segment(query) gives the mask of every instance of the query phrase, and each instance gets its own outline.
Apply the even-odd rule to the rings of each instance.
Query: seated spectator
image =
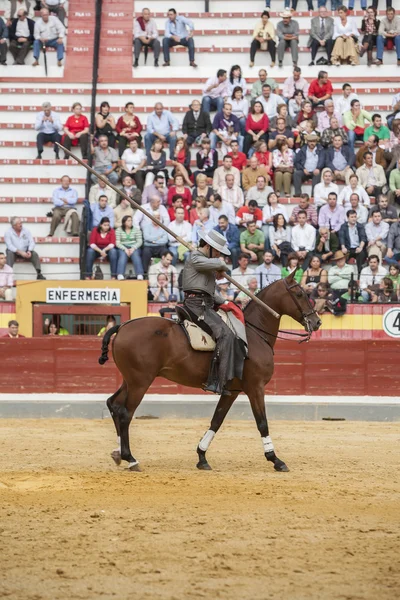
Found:
[[[143,269],[146,274],[149,270],[149,266],[152,258],[161,256],[167,252],[168,241],[168,234],[158,225],[146,218],[141,226],[143,236],[142,259]],[[153,216],[157,217],[157,213]]]
[[[232,270],[231,274],[233,279],[245,287],[247,281],[249,277],[255,273],[254,269],[249,267],[249,254],[245,253],[240,253],[237,260],[238,266]]]
[[[276,148],[273,150],[272,157],[274,170],[275,174],[274,179],[276,192],[279,197],[283,192],[288,199],[291,195],[291,187],[294,168],[294,152],[288,145],[286,139],[279,139],[276,144]]]
[[[334,253],[334,257],[331,259],[335,264],[328,270],[328,283],[332,290],[334,290],[338,297],[347,292],[350,283],[354,277],[354,272],[352,266],[346,263],[347,256],[341,249]]]
[[[182,175],[187,185],[191,187],[192,183],[190,179],[191,172],[190,167],[190,161],[191,159],[190,150],[184,139],[182,138],[177,140],[173,156],[170,157],[172,166],[173,166],[172,175],[173,179],[177,174]]]
[[[319,8],[319,16],[315,17],[311,19],[311,25],[310,36],[307,44],[311,51],[311,61],[309,66],[314,66],[317,53],[320,47],[326,49],[328,64],[331,64],[331,57],[333,46],[334,20],[329,16],[325,5],[321,5]]]
[[[279,104],[277,108],[277,116],[272,118],[270,122],[270,130],[271,132],[276,130],[276,122],[278,118],[283,118],[285,121],[285,128],[291,129],[296,127],[297,123],[289,114],[287,105],[283,102],[283,103]]]
[[[64,25],[66,14],[66,12],[64,8],[65,4],[65,0],[41,0],[41,4],[42,8],[44,7],[48,8],[51,13],[56,15]]]
[[[257,180],[259,176],[264,176],[266,183],[270,183],[270,177],[265,166],[259,164],[257,157],[253,155],[250,159],[248,167],[243,171],[242,176],[242,187],[245,192],[248,192],[251,188],[257,184]]]
[[[320,135],[316,129],[314,125],[314,121],[310,119],[302,122],[298,127],[298,136],[297,141],[301,147],[307,144],[307,140],[308,136],[315,136],[318,144],[319,143]]]
[[[25,59],[34,41],[34,31],[35,23],[32,18],[28,17],[27,11],[23,8],[18,10],[16,18],[13,18],[8,30],[10,43],[9,49],[14,59],[14,65],[25,65]],[[6,44],[0,44],[4,48],[6,53]],[[6,62],[6,55],[4,58],[4,62]]]
[[[293,75],[288,77],[284,82],[283,86],[282,95],[286,102],[288,102],[295,97],[296,93],[300,90],[303,94],[303,98],[308,96],[308,91],[309,85],[307,81],[301,76],[301,71],[300,67],[293,67]],[[295,116],[291,114],[292,118]]]
[[[119,226],[116,222],[116,246],[118,254],[117,269],[117,279],[122,281],[125,277],[126,266],[130,260],[134,267],[137,280],[143,280],[143,268],[140,251],[143,242],[143,238],[141,229],[133,224],[133,220],[131,215],[124,215]],[[127,200],[122,200],[121,205]]]
[[[118,144],[119,156],[121,157],[131,140],[136,139],[140,148],[142,141],[141,133],[143,128],[139,118],[134,113],[134,105],[132,101],[125,104],[125,113],[118,120],[116,124],[116,131],[118,135]]]
[[[211,197],[212,197],[214,192],[212,187],[208,185],[208,179],[206,174],[200,173],[196,179],[196,186],[192,190],[192,200],[195,201],[199,197],[205,197],[206,201],[210,201]],[[235,177],[236,176],[232,175],[234,180],[235,182]]]
[[[18,217],[11,217],[11,227],[5,231],[4,240],[6,247],[6,261],[8,266],[12,268],[16,259],[24,259],[32,263],[36,271],[38,280],[44,280],[45,278],[41,272],[40,260],[38,255],[34,249],[35,247],[35,243],[31,233],[22,223],[22,219]]]
[[[220,68],[217,72],[216,76],[211,77],[207,80],[203,89],[202,108],[205,114],[215,110],[218,113],[222,112],[225,100],[229,97],[229,83],[226,70]]]
[[[133,200],[139,204],[145,203],[144,194],[142,200],[142,195],[139,189],[134,183],[133,178],[129,175],[125,175],[122,179],[122,184],[119,189],[126,194]],[[121,196],[118,194],[117,203],[121,203]],[[110,198],[107,202],[111,205]],[[112,189],[107,186],[107,190]],[[101,182],[100,179],[98,186]]]
[[[163,40],[164,67],[170,66],[170,48],[178,45],[188,47],[189,61],[190,66],[196,68],[197,66],[194,59],[195,53],[195,49],[193,37],[193,33],[194,27],[193,22],[189,19],[180,15],[178,16],[175,9],[172,8],[168,10],[168,18],[165,23],[164,37]]]
[[[114,315],[108,315],[106,319],[106,321],[105,326],[102,327],[97,335],[98,337],[102,337],[103,338],[106,332],[117,324]],[[53,326],[55,329],[54,333],[58,335],[58,329],[56,323],[51,322],[48,327],[49,331],[49,335],[51,335],[50,330]]]
[[[216,149],[217,142],[221,142],[222,146],[221,147],[223,155],[227,154],[230,150],[230,141],[237,140],[241,150],[243,143],[243,137],[240,133],[240,124],[239,119],[232,114],[232,105],[229,103],[225,103],[221,112],[217,112],[214,118],[212,126],[212,131],[210,135],[211,147],[212,149]]]
[[[158,137],[164,144],[165,141],[169,143],[170,157],[174,155],[174,151],[176,142],[176,133],[179,129],[179,123],[170,111],[166,110],[161,102],[156,102],[154,110],[148,117],[147,122],[147,129],[145,137],[145,144],[146,152],[148,155],[153,144]]]
[[[360,101],[354,98],[351,102],[351,108],[343,114],[343,122],[348,134],[349,144],[354,153],[354,145],[356,140],[363,140],[364,132],[366,128],[365,122],[371,123],[372,121],[371,115],[366,111],[361,108]]]
[[[373,213],[372,218],[365,226],[365,231],[368,242],[366,247],[368,256],[373,255],[377,255],[381,264],[383,258],[386,253],[387,241],[389,230],[389,225],[382,220],[382,216],[379,210],[378,210]]]
[[[314,308],[317,313],[321,315],[326,311],[330,311],[329,304],[332,294],[331,290],[328,283],[319,283],[314,289],[311,293],[310,298],[314,303]]]
[[[390,189],[389,197],[392,202],[399,204],[400,202],[400,157],[397,164],[397,168],[392,170],[390,174],[389,183],[389,191]]]
[[[35,129],[38,132],[37,137],[37,148],[38,154],[36,159],[42,159],[43,145],[51,142],[54,146],[54,150],[56,159],[59,159],[59,147],[55,144],[61,142],[61,133],[63,129],[59,116],[53,111],[52,111],[50,102],[44,102],[42,105],[43,110],[36,116]]]
[[[263,223],[267,225],[272,227],[273,223],[273,219],[276,215],[281,214],[284,216],[286,221],[288,221],[288,216],[286,207],[279,203],[279,199],[276,193],[271,189],[267,197],[267,203],[264,205],[262,215],[263,213]],[[269,235],[267,230],[265,235]]]
[[[263,104],[257,100],[253,105],[247,117],[245,127],[246,133],[243,147],[245,156],[248,156],[250,150],[255,143],[262,140],[268,143],[268,135],[269,121],[267,116],[264,112]]]
[[[278,142],[285,142],[290,149],[294,148],[294,135],[291,129],[287,127],[283,118],[279,117],[276,120],[276,131],[270,132],[269,137],[268,146],[270,150],[272,150],[277,147]]]
[[[349,184],[343,188],[339,195],[338,201],[347,211],[350,207],[350,198],[352,194],[357,194],[358,197],[362,205],[369,208],[370,204],[370,199],[366,191],[363,187],[359,185],[359,180],[358,175],[354,174],[349,177]]]
[[[192,243],[197,246],[199,243],[199,233],[206,233],[214,228],[215,224],[210,218],[210,212],[208,207],[197,209],[198,219],[193,223],[192,236]]]
[[[228,86],[229,96],[233,97],[233,93],[236,87],[240,87],[245,97],[247,93],[247,84],[245,79],[243,76],[241,68],[239,65],[233,65],[230,70],[228,81]]]
[[[184,139],[189,146],[195,143],[199,146],[204,138],[208,138],[212,129],[209,112],[204,111],[199,100],[193,100],[188,111],[185,114],[182,126],[182,130]]]
[[[169,177],[169,175],[166,165],[166,154],[163,148],[163,143],[160,139],[156,139],[152,145],[150,151],[146,153],[146,167],[145,188],[150,186],[154,183],[154,179],[162,175],[164,182],[164,186]]]
[[[364,159],[364,165],[358,168],[356,172],[361,186],[364,187],[368,195],[378,197],[382,192],[387,183],[385,173],[381,166],[373,163],[373,154],[370,152],[365,152],[363,157]]]
[[[334,45],[332,53],[332,64],[336,66],[340,65],[342,61],[346,64],[348,63],[354,66],[359,64],[359,59],[358,54],[357,43],[359,36],[359,34],[354,17],[348,17],[348,10],[344,5],[338,8],[338,16],[334,20],[334,30],[333,35]]]
[[[149,288],[150,296],[153,302],[168,302],[171,296],[178,298],[179,294],[178,288],[171,288],[171,285],[169,284],[167,276],[162,273],[158,273],[156,281],[156,285]]]
[[[86,279],[93,279],[93,264],[97,257],[104,261],[108,256],[110,263],[111,275],[111,279],[116,279],[117,273],[117,266],[118,254],[116,248],[116,239],[115,232],[108,217],[103,217],[97,226],[94,226],[90,236],[89,245],[86,254]]]
[[[116,192],[109,187],[106,183],[99,179],[97,183],[91,186],[89,194],[89,201],[90,205],[97,203],[101,195],[102,196],[106,196],[108,204],[113,208],[115,208],[117,201],[117,196]],[[123,182],[127,181],[127,178],[124,178]],[[131,182],[132,183],[131,177],[129,178]],[[140,197],[139,202],[140,204]]]
[[[231,253],[232,268],[235,269],[238,267],[238,260],[240,253],[240,236],[238,227],[236,225],[231,223],[226,215],[221,215],[218,220],[218,224],[213,228],[225,237],[227,241],[227,245]]]
[[[301,194],[301,188],[302,182],[311,178],[312,178],[312,191],[316,184],[320,182],[321,176],[321,171],[325,165],[325,152],[321,145],[317,144],[318,137],[314,135],[310,135],[306,137],[307,144],[300,149],[295,156],[293,181],[295,190],[295,196],[299,197]]]
[[[320,133],[329,128],[330,124],[331,118],[336,117],[337,120],[339,116],[335,113],[333,100],[331,98],[324,101],[324,106],[325,110],[319,113],[318,114],[318,121],[317,128]]]
[[[355,165],[357,168],[361,167],[364,163],[364,156],[366,152],[372,153],[373,157],[373,163],[381,166],[385,171],[387,164],[385,157],[385,151],[379,147],[379,138],[375,134],[371,134],[367,139],[365,143],[360,148],[357,153],[356,158]]]
[[[116,138],[116,125],[114,117],[110,114],[110,106],[107,101],[103,101],[100,105],[99,112],[96,114],[95,119],[96,130],[95,131],[95,138],[98,139],[102,135],[106,135],[108,139],[108,143],[111,148],[115,148]]]
[[[27,17],[34,20],[35,14],[34,2],[31,0],[10,0],[5,4],[3,16],[6,21],[7,27],[11,27],[13,19],[18,18],[18,13],[22,10],[27,13]]]
[[[220,187],[218,190],[218,193],[221,197],[223,201],[228,203],[236,210],[243,206],[244,202],[244,198],[242,189],[235,183],[234,175],[229,174],[225,176],[225,185]]]
[[[118,183],[118,175],[116,171],[118,164],[118,154],[116,150],[108,146],[108,140],[107,136],[100,136],[99,141],[99,145],[95,147],[91,146],[91,152],[93,156],[93,168],[100,174],[104,175],[114,185]],[[91,178],[94,183],[97,183],[98,179],[95,175],[91,174]],[[123,173],[126,174],[130,174],[132,177],[132,173]]]
[[[291,240],[291,229],[288,227],[286,217],[281,212],[273,216],[272,227],[269,227],[269,241],[273,256],[278,258],[283,267],[287,266],[288,255],[293,252],[290,242]]]
[[[238,169],[232,166],[232,157],[226,154],[223,159],[223,165],[215,170],[213,177],[213,188],[215,191],[225,184],[226,180],[226,175],[234,175],[235,185],[240,185],[240,173]]]
[[[365,206],[360,204],[359,198],[358,194],[353,193],[350,197],[349,208],[356,211],[357,215],[357,222],[362,225],[366,224],[368,220],[368,208]]]
[[[318,221],[319,227],[327,227],[331,230],[338,232],[343,223],[346,221],[345,212],[342,206],[338,205],[337,200],[337,192],[329,192],[327,203],[321,208],[319,212]]]
[[[300,130],[300,132],[305,131],[307,123],[311,120],[314,128],[318,127],[317,126],[317,116],[312,104],[311,100],[304,100],[302,104],[301,109],[297,117],[297,130]]]
[[[400,222],[398,221],[390,225],[387,243],[387,250],[385,260],[389,265],[400,265]]]
[[[360,288],[362,297],[365,302],[370,301],[372,292],[376,292],[377,288],[374,286],[379,286],[379,284],[387,274],[386,268],[380,265],[380,261],[378,255],[370,254],[367,260],[368,265],[361,270],[360,275]]]
[[[151,196],[148,203],[142,205],[145,210],[149,213],[158,218],[163,224],[168,226],[170,223],[170,219],[167,210],[165,206],[161,204],[161,200],[159,195],[155,194],[154,196]],[[143,226],[143,222],[153,222],[140,211],[136,211],[134,218],[134,224],[138,226]]]
[[[250,292],[255,295],[259,292],[258,281],[258,277],[254,276],[252,277],[248,277],[245,283],[244,287]],[[235,299],[235,303],[240,305],[243,310],[248,303],[249,303],[251,299],[248,295],[243,292],[239,292]]]
[[[125,149],[121,157],[122,177],[129,175],[135,182],[140,191],[143,191],[145,179],[145,173],[144,169],[146,165],[146,155],[143,149],[139,148],[137,139],[132,139],[129,143],[129,148]],[[104,139],[105,136],[101,136],[100,140]],[[115,152],[115,157],[117,156]]]
[[[54,206],[52,220],[51,222],[49,236],[53,237],[56,230],[62,219],[64,219],[64,228],[66,232],[74,237],[79,236],[79,217],[76,208],[75,209],[78,199],[78,192],[70,186],[71,180],[69,176],[66,175],[61,178],[61,186],[57,188],[53,191],[52,198]]]
[[[143,192],[142,199],[142,203],[147,203],[152,196],[159,196],[162,205],[166,206],[168,201],[168,188],[166,184],[166,180],[163,171],[160,171],[156,176],[153,183],[145,187]]]
[[[123,198],[119,204],[114,210],[114,225],[115,229],[120,228],[125,217],[131,217],[132,220],[136,211],[132,207],[127,199]]]
[[[314,205],[319,208],[325,205],[328,201],[328,197],[330,193],[335,193],[337,196],[339,193],[339,189],[337,185],[333,181],[332,171],[329,168],[323,169],[322,181],[314,187]]]
[[[255,222],[257,228],[261,229],[262,225],[263,218],[263,214],[256,201],[251,199],[246,206],[242,206],[236,213],[236,224],[241,227],[246,227],[249,222]]]
[[[240,234],[240,249],[242,253],[249,255],[251,263],[260,263],[264,252],[265,238],[264,234],[261,230],[257,229],[257,224],[253,221],[247,222],[247,229]],[[271,262],[273,257],[271,256]]]
[[[378,203],[370,209],[369,215],[370,219],[376,211],[380,212],[382,217],[382,221],[386,223],[390,226],[393,222],[394,223],[398,221],[397,210],[392,206],[388,206],[388,199],[386,195],[381,194],[378,199]]]
[[[113,209],[108,203],[108,199],[106,195],[100,195],[97,202],[90,205],[91,210],[92,214],[92,218],[93,228],[97,228],[104,217],[108,218],[111,228],[114,228],[114,214]]]
[[[273,255],[271,251],[265,251],[263,255],[263,263],[255,269],[255,273],[259,279],[259,287],[262,288],[266,287],[272,283],[281,279],[281,269],[277,266],[273,264]]]
[[[169,318],[176,321],[178,320],[178,318],[176,314],[176,307],[178,300],[178,296],[173,294],[170,294],[168,298],[168,302],[167,306],[160,309],[159,312],[160,316],[165,318]]]
[[[373,135],[377,136],[378,141],[384,141],[390,139],[390,132],[389,128],[382,123],[382,118],[380,114],[376,113],[372,115],[372,125],[366,128],[364,132],[364,143]]]
[[[165,250],[161,255],[161,260],[150,267],[149,272],[149,286],[155,286],[156,284],[158,274],[162,274],[166,276],[170,287],[176,287],[178,283],[178,273],[176,267],[172,264],[173,256],[170,250]]]
[[[282,17],[282,21],[278,22],[276,30],[279,42],[278,45],[278,57],[279,67],[282,67],[285,49],[290,48],[292,58],[293,66],[297,66],[298,60],[299,25],[297,21],[292,20],[292,14],[290,10],[286,9],[279,15]]]
[[[167,203],[169,207],[172,205],[172,198],[176,195],[180,195],[183,199],[183,203],[184,207],[190,208],[192,201],[192,197],[191,190],[187,187],[185,187],[184,183],[184,179],[182,175],[178,174],[174,178],[174,185],[171,186],[168,191],[168,198]]]
[[[323,105],[326,100],[332,98],[333,88],[331,82],[328,78],[328,73],[323,70],[319,71],[317,79],[313,80],[310,85],[308,95],[313,107]]]
[[[321,267],[321,258],[317,255],[313,255],[310,261],[309,266],[303,273],[301,284],[307,295],[310,296],[314,289],[321,283],[327,283],[328,279],[327,271]]]
[[[378,301],[380,303],[398,303],[398,295],[394,287],[393,281],[387,276],[381,280],[379,284]]]
[[[75,102],[72,106],[73,115],[68,118],[64,126],[64,134],[62,142],[63,146],[69,151],[73,145],[75,147],[79,145],[81,149],[83,159],[88,159],[89,127],[89,122],[85,115],[82,114],[82,106],[79,102]],[[70,159],[69,155],[65,154],[63,159]]]
[[[233,91],[230,100],[232,107],[232,114],[239,119],[241,136],[245,136],[245,125],[249,110],[248,102],[247,101],[243,94],[242,87],[236,86]]]
[[[251,200],[255,200],[260,208],[265,207],[272,193],[276,198],[276,196],[272,187],[266,185],[266,179],[264,175],[257,176],[256,185],[251,187],[248,191],[246,197],[247,203]]]
[[[178,208],[182,208],[184,212],[184,220],[189,222],[189,212],[188,207],[184,206],[184,200],[182,196],[176,195],[172,198],[172,205],[168,210],[168,214],[171,221],[171,222],[175,220],[176,218],[176,211]]]
[[[392,130],[390,133],[390,138],[389,142],[385,141],[385,146],[387,150],[391,154],[388,154],[388,161],[390,156],[391,158],[390,163],[387,169],[388,174],[395,168],[400,157],[400,119],[396,119],[392,121]],[[389,122],[389,117],[387,119]]]
[[[62,62],[64,55],[64,46],[63,41],[65,34],[65,28],[61,21],[55,16],[50,16],[48,8],[42,8],[40,12],[41,17],[35,22],[34,33],[34,38],[33,53],[34,59],[33,66],[38,66],[40,53],[43,47],[42,46],[55,48],[57,52],[57,63],[59,67],[62,66]]]
[[[4,253],[0,251],[0,299],[10,302],[12,301],[13,297],[12,289],[14,284],[14,273],[12,267],[6,264],[6,257]]]
[[[348,146],[343,144],[343,138],[339,135],[335,135],[333,139],[332,145],[325,150],[326,154],[325,153],[326,166],[332,171],[334,181],[343,180],[349,185],[350,179],[353,174],[353,169],[355,162],[355,156],[353,150]]]
[[[15,320],[10,320],[8,323],[8,332],[0,337],[7,338],[15,339],[22,338],[26,337],[20,334],[19,333],[19,323]]]
[[[270,120],[278,115],[278,107],[282,102],[281,98],[277,94],[272,92],[272,87],[268,84],[264,84],[262,88],[262,92],[260,96],[256,98],[256,102],[260,102],[263,106],[264,112],[268,118]]]
[[[209,138],[203,138],[201,142],[201,148],[196,154],[196,160],[197,170],[194,174],[194,179],[197,185],[199,176],[204,175],[207,181],[207,177],[213,177],[216,170],[218,166],[218,154],[217,150],[211,148],[211,142]]]
[[[394,264],[390,264],[388,278],[393,282],[393,286],[396,293],[398,294],[400,290],[400,265],[397,263],[392,263]]]
[[[217,193],[215,193],[210,203],[209,210],[209,215],[215,226],[218,224],[218,221],[221,216],[226,216],[231,224],[235,225],[235,214],[233,206],[229,203],[222,200],[221,196]]]
[[[293,252],[288,255],[288,261],[287,266],[282,268],[281,271],[282,278],[288,277],[291,273],[295,272],[294,278],[296,282],[300,284],[302,278],[303,272],[302,268],[299,268],[299,259],[297,253]]]
[[[316,209],[314,205],[310,204],[310,199],[308,194],[302,193],[299,199],[298,205],[293,208],[290,218],[289,222],[292,226],[298,223],[298,213],[301,211],[305,211],[307,216],[306,222],[314,227],[318,227],[318,218]]]
[[[232,157],[232,165],[240,171],[241,171],[247,167],[247,158],[245,153],[239,151],[239,144],[237,140],[232,140],[230,144],[231,151],[227,155]]]
[[[367,52],[367,65],[371,66],[373,62],[373,50],[376,45],[380,21],[376,19],[377,13],[375,6],[371,6],[366,10],[366,14],[362,21],[361,32],[363,34],[362,45],[360,51],[360,58]]]
[[[271,58],[271,68],[275,66],[276,54],[276,44],[275,40],[276,36],[275,28],[271,21],[269,12],[266,9],[261,15],[261,21],[258,22],[254,28],[253,37],[250,48],[250,67],[254,67],[255,57],[258,50],[269,51]]]
[[[346,130],[339,126],[339,119],[336,117],[331,117],[328,128],[323,130],[321,134],[321,138],[320,143],[325,148],[329,148],[333,143],[334,137],[338,135],[342,138],[343,145],[346,145],[348,142],[348,136]]]
[[[261,139],[260,141],[256,143],[254,147],[255,151],[254,154],[258,160],[259,164],[265,166],[269,175],[272,176],[272,153],[268,151],[267,143]]]
[[[400,66],[400,17],[395,15],[395,9],[389,6],[386,11],[386,17],[380,22],[377,39],[377,57],[375,61],[376,65],[383,65],[383,55],[384,49],[389,40],[392,41],[395,47],[397,56],[397,65]]]
[[[298,116],[302,109],[302,106],[305,99],[304,93],[300,90],[296,90],[293,97],[289,100],[288,104],[288,108],[289,114],[295,121],[297,123]]]
[[[332,258],[334,254],[339,248],[339,242],[338,235],[334,231],[330,231],[327,227],[320,227],[317,233],[316,239],[315,250],[315,255],[319,257],[323,263],[328,262]]]
[[[177,235],[186,242],[190,243],[192,239],[192,226],[186,218],[185,209],[182,207],[177,206],[175,209],[175,218],[170,222],[169,228]],[[179,260],[183,262],[187,259],[189,252],[185,246],[181,244],[173,237],[169,235],[169,243],[168,250],[173,254],[172,264],[175,266]]]
[[[316,231],[314,227],[307,223],[307,212],[304,210],[300,210],[297,214],[297,225],[294,226],[292,230],[292,238],[291,245],[293,249],[297,254],[299,260],[302,264],[303,271],[306,270],[310,262],[315,247],[316,237]]]
[[[144,8],[141,16],[135,19],[134,24],[134,68],[138,68],[141,49],[144,45],[145,51],[145,61],[146,61],[149,46],[153,50],[154,56],[154,66],[159,67],[160,42],[158,38],[159,35],[155,19],[151,18],[150,9]]]
[[[351,110],[351,102],[358,99],[357,95],[353,92],[353,88],[349,83],[345,83],[342,87],[342,96],[335,100],[335,111],[339,116],[339,124],[342,125],[343,123],[343,114]]]
[[[358,223],[357,222],[357,214],[355,210],[351,209],[346,212],[347,222],[342,225],[339,231],[339,240],[342,252],[346,257],[347,260],[353,258],[356,260],[358,272],[360,272],[366,256],[365,247],[367,243],[367,239],[364,226]]]
[[[259,79],[253,83],[251,91],[251,98],[252,102],[256,100],[262,93],[262,89],[265,84],[267,84],[272,88],[273,93],[278,92],[278,85],[276,81],[272,78],[268,78],[267,70],[261,68],[258,73]]]

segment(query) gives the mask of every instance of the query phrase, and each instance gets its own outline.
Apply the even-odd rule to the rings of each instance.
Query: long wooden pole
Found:
[[[181,244],[190,250],[193,249],[190,244],[181,238],[155,217],[144,209],[143,207],[131,198],[124,192],[111,183],[108,179],[101,174],[97,172],[91,167],[63,146],[56,142],[61,149],[89,171],[89,172],[102,181],[122,197],[130,202],[133,207],[140,211],[153,222],[164,230]],[[278,313],[262,301],[256,296],[227,274],[225,272],[224,276],[228,281],[252,299],[253,301],[261,306],[277,319],[281,316]]]

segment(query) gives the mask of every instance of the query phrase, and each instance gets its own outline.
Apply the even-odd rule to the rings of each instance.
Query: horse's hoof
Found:
[[[197,465],[196,465],[199,470],[204,470],[208,471],[213,470],[207,461],[205,462],[198,462]]]
[[[119,466],[121,463],[121,454],[118,450],[114,450],[111,454],[111,456],[117,466]]]
[[[135,472],[142,472],[142,470],[139,465],[138,462],[137,464],[133,464],[133,465],[127,468],[127,470]]]
[[[282,461],[280,461],[278,460],[274,465],[274,469],[279,472],[289,472],[289,469],[286,464]]]

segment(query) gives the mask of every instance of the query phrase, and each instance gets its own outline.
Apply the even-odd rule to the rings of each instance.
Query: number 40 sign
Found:
[[[385,312],[383,316],[383,328],[387,335],[391,337],[398,338],[400,339],[400,307],[396,308],[392,308]]]

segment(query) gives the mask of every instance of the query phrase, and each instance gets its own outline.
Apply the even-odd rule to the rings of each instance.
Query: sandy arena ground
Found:
[[[229,421],[214,441],[208,454],[213,472],[200,472],[195,469],[195,446],[208,424],[199,420],[138,420],[133,423],[133,451],[145,471],[133,473],[114,467],[108,454],[116,444],[112,421],[42,420],[0,420],[0,597],[15,600],[89,600],[115,598],[119,600],[198,599],[255,600],[396,599],[400,598],[400,423],[273,422],[272,435],[278,453],[292,470],[288,474],[277,474],[265,460],[254,422]]]

